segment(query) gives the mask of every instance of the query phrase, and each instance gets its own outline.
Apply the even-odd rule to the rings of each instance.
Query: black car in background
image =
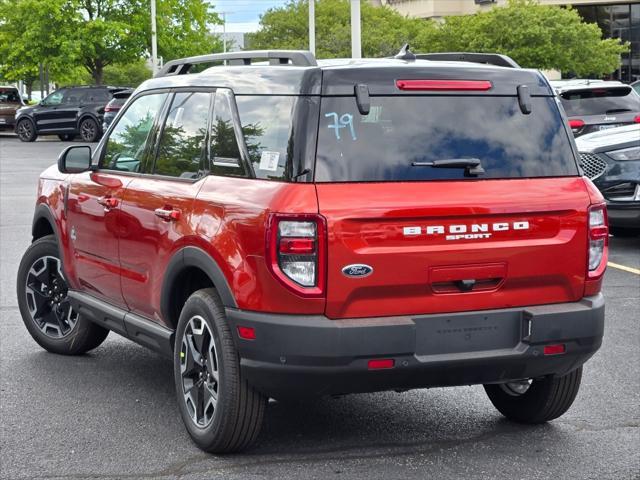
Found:
[[[640,96],[631,86],[615,81],[598,81],[587,80],[583,81],[551,82],[558,95],[567,115],[570,125],[575,137],[594,132],[640,122]]]
[[[112,122],[115,117],[127,100],[131,95],[133,93],[133,89],[127,89],[115,93],[112,99],[106,106],[104,111],[103,124],[103,131],[106,131],[108,127]]]
[[[640,235],[640,124],[636,124],[589,134],[575,140],[580,154],[581,167],[585,175],[589,177],[600,190],[607,202],[610,230],[616,236]]]
[[[121,87],[101,86],[83,86],[62,88],[50,94],[37,105],[21,108],[16,114],[16,124],[15,131],[21,141],[28,142],[35,141],[38,135],[57,135],[62,140],[71,140],[78,136],[85,142],[95,142],[99,140],[102,134],[103,117],[106,104],[112,99],[114,94],[125,89]]]

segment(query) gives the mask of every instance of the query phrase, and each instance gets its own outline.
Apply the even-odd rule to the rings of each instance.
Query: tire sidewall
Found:
[[[230,364],[233,360],[223,348],[223,342],[220,336],[229,334],[219,327],[220,322],[226,323],[225,319],[218,316],[211,309],[203,297],[206,293],[200,291],[190,297],[181,313],[176,333],[174,349],[174,381],[180,414],[186,427],[193,439],[201,448],[212,444],[219,438],[223,437],[228,426],[224,422],[227,412],[234,408],[236,393],[235,381],[229,376]],[[218,397],[213,419],[207,427],[202,428],[195,425],[188,412],[184,399],[179,357],[183,336],[189,321],[194,315],[199,315],[204,319],[212,333],[217,355],[219,384],[218,389]]]

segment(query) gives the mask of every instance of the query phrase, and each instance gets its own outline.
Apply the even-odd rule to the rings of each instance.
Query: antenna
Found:
[[[398,53],[393,57],[396,59],[404,60],[409,61],[414,61],[416,60],[416,56],[410,50],[410,45],[407,43],[402,46],[402,47]]]

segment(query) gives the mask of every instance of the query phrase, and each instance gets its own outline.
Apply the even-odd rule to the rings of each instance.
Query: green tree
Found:
[[[414,49],[426,49],[436,31],[435,23],[425,20],[405,17],[388,7],[375,7],[366,2],[361,2],[362,36],[362,54],[366,57],[383,57],[395,54],[404,43],[410,43]],[[308,49],[308,0],[292,0],[282,7],[269,9],[261,18],[259,31],[248,36],[248,49],[278,48],[285,49]],[[351,53],[350,9],[348,0],[322,0],[316,2],[316,53],[319,58],[330,58],[349,57]]]
[[[136,87],[145,80],[151,77],[152,73],[148,67],[146,59],[139,59],[135,61],[127,64],[115,64],[107,66],[104,71],[104,82],[108,85]]]
[[[510,56],[523,67],[546,69],[555,69],[565,72],[572,72],[580,76],[609,74],[620,67],[620,55],[629,49],[628,43],[624,44],[617,39],[603,39],[601,31],[597,25],[584,23],[576,10],[554,6],[543,6],[532,0],[509,0],[508,5],[473,15],[450,17],[446,18],[432,46],[432,51],[457,51],[496,52]]]

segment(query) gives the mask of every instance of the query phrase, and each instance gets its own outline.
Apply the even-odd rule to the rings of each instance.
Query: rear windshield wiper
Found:
[[[617,109],[611,109],[606,111],[605,113],[608,114],[626,112],[630,112],[634,110],[627,108],[619,108]]]
[[[485,171],[481,165],[481,160],[477,158],[457,158],[452,159],[441,159],[430,162],[412,162],[412,166],[429,166],[435,168],[465,168],[465,175],[472,175],[476,176],[485,173]]]

